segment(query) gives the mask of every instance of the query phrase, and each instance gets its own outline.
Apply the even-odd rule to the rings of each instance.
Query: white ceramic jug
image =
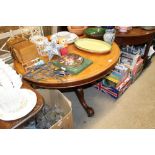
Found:
[[[103,36],[104,41],[110,44],[112,44],[115,38],[115,29],[107,29],[104,35]]]

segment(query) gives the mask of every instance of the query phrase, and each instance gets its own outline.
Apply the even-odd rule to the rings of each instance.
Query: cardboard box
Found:
[[[71,101],[69,101],[67,97],[66,97],[58,90],[41,89],[37,89],[44,98],[45,102],[45,104],[49,104],[53,106],[56,104],[61,108],[62,108],[65,114],[65,116],[54,124],[52,125],[51,125],[50,129],[69,129],[73,128],[73,123],[72,110]]]
[[[133,83],[135,81],[142,71],[143,69],[143,59],[140,59],[135,65],[131,72],[132,77],[133,79]]]
[[[114,98],[116,99],[120,97],[131,84],[132,83],[130,75],[118,86],[120,87],[116,88],[111,86],[105,86],[103,82],[99,82],[99,83],[95,85],[95,89],[96,88],[101,91],[110,95]]]

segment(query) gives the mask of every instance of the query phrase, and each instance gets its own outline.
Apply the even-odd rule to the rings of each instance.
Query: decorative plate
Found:
[[[28,89],[15,89],[17,90],[12,89],[8,90],[5,92],[4,93],[4,89],[0,89],[1,94],[0,99],[0,119],[6,121],[10,121],[18,119],[25,116],[26,115],[30,112],[31,112],[34,107],[35,107],[37,100],[36,94],[32,91]]]
[[[69,44],[74,43],[78,38],[78,37],[75,33],[71,33],[67,31],[63,31],[56,33],[51,36],[51,40],[54,38],[59,38],[57,39],[62,38],[66,39],[66,43]]]
[[[83,39],[79,39],[75,42],[75,46],[80,49],[91,53],[98,53],[100,54],[109,52],[111,49],[111,45],[103,41],[94,39],[84,38]]]
[[[59,58],[58,60],[61,65],[65,67],[65,66],[70,67],[76,67],[82,64],[83,60],[83,59],[84,58],[79,55],[72,53],[70,53],[66,55]]]

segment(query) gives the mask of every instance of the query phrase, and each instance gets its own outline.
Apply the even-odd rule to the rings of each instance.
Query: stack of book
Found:
[[[131,77],[130,75],[129,68],[122,64],[117,64],[112,72],[108,75],[100,82],[96,85],[95,84],[95,88],[96,88],[101,91],[110,95],[116,99],[125,92],[126,89],[130,86],[131,82]]]
[[[109,75],[105,77],[104,82],[105,80],[105,84],[106,82],[108,86],[111,86],[115,88],[119,87],[120,84],[128,77],[129,73],[129,68],[122,64],[117,64],[114,69]]]

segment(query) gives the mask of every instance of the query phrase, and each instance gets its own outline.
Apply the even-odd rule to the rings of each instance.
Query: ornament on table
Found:
[[[68,52],[67,48],[61,48],[60,50],[61,56],[67,55],[68,53]]]
[[[60,57],[60,49],[64,46],[57,43],[57,38],[53,38],[51,41],[47,41],[49,40],[45,37],[43,36],[35,35],[37,36],[33,36],[29,39],[36,44],[40,55],[43,56],[47,56],[49,57],[49,61],[54,55],[59,55]]]
[[[60,50],[61,56],[67,55],[68,53],[67,46],[69,45],[66,43],[66,39],[64,38],[59,38],[58,41],[59,44],[63,46]]]
[[[58,44],[62,45],[63,47],[67,47],[69,45],[66,43],[66,39],[62,37],[63,38],[58,38]]]
[[[50,43],[49,41],[48,44],[46,46],[45,50],[47,50],[48,54],[49,60],[55,55],[56,55],[60,56],[61,54],[60,53],[60,49],[64,47],[63,46],[62,44],[58,44],[57,42],[57,38],[53,38]]]
[[[48,55],[47,54],[46,49],[45,51],[46,46],[48,43],[48,39],[46,37],[39,35],[34,35],[29,38],[31,42],[35,43],[38,50],[39,55],[44,56]]]

